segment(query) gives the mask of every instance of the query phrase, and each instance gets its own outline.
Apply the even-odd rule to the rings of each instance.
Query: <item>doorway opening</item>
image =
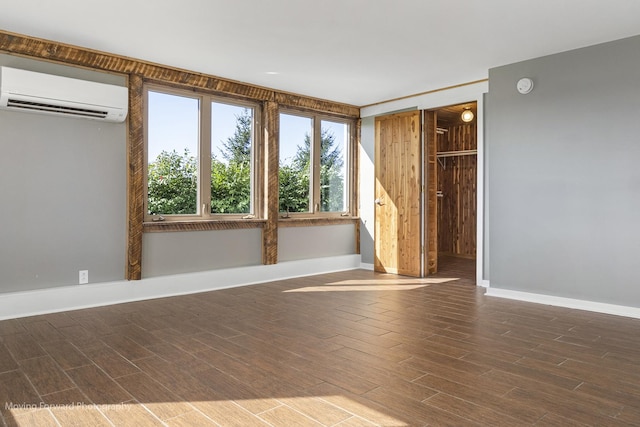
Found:
[[[435,131],[428,132],[426,144],[434,143],[428,140],[435,134],[435,152],[437,162],[431,164],[436,168],[429,176],[436,181],[436,196],[435,209],[428,209],[429,214],[435,215],[437,238],[430,244],[434,247],[430,252],[436,256],[437,273],[448,275],[454,274],[476,277],[477,221],[477,140],[477,102],[469,102],[432,110],[436,125]],[[463,113],[466,117],[463,121]]]

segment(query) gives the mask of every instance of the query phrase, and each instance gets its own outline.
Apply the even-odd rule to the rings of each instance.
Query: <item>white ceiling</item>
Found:
[[[136,58],[267,87],[360,106],[486,78],[490,68],[523,60],[640,34],[640,1],[636,0],[219,0],[0,0],[0,29]]]

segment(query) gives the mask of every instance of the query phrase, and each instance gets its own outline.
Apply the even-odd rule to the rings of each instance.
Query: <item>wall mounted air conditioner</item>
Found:
[[[87,118],[111,122],[123,122],[127,116],[128,108],[128,89],[125,87],[76,79],[12,68],[1,66],[0,71],[0,108],[15,111],[31,112]]]

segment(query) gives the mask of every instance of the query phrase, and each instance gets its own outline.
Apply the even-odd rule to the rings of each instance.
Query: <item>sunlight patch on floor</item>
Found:
[[[358,279],[350,280],[338,281],[316,286],[311,286],[287,290],[282,292],[342,292],[365,291],[404,291],[413,290],[426,287],[432,284],[439,284],[459,280],[458,278],[426,278],[422,279],[418,278],[395,278],[391,279],[366,279],[362,280]]]
[[[406,285],[411,284],[437,284],[460,280],[459,278],[398,278],[382,279],[376,278],[378,279],[355,279],[332,282],[325,285],[367,285],[390,284]]]
[[[313,286],[283,291],[286,292],[334,292],[339,291],[343,292],[356,291],[401,291],[412,290],[428,286],[426,283],[421,285],[362,285],[344,286],[340,285],[334,286]]]
[[[105,418],[117,423],[128,422],[127,418],[135,419],[139,422],[145,421],[153,422],[171,419],[176,421],[182,418],[227,424],[231,422],[252,423],[266,421],[275,426],[287,426],[321,422],[326,425],[335,425],[343,422],[352,425],[409,426],[405,422],[382,412],[347,396],[337,394],[326,395],[256,399],[197,401],[147,401],[143,399],[140,404],[132,401],[115,404],[108,404],[60,401],[50,404],[42,402],[30,404],[22,402],[18,404],[8,403],[4,409],[4,416],[10,420],[9,425],[43,425],[52,423],[51,414],[64,425],[80,424],[87,425],[104,424]],[[263,410],[255,410],[261,406]]]

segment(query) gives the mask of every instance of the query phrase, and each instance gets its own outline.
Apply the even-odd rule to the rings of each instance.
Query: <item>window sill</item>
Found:
[[[318,226],[348,224],[354,224],[359,223],[360,219],[352,216],[346,217],[301,217],[291,216],[287,218],[279,217],[278,222],[278,227],[293,227]]]
[[[143,222],[143,232],[163,232],[186,231],[198,231],[221,230],[240,229],[263,228],[267,220],[261,219],[242,219],[232,220],[228,219],[226,220],[210,220],[188,221],[169,221],[147,222]]]

